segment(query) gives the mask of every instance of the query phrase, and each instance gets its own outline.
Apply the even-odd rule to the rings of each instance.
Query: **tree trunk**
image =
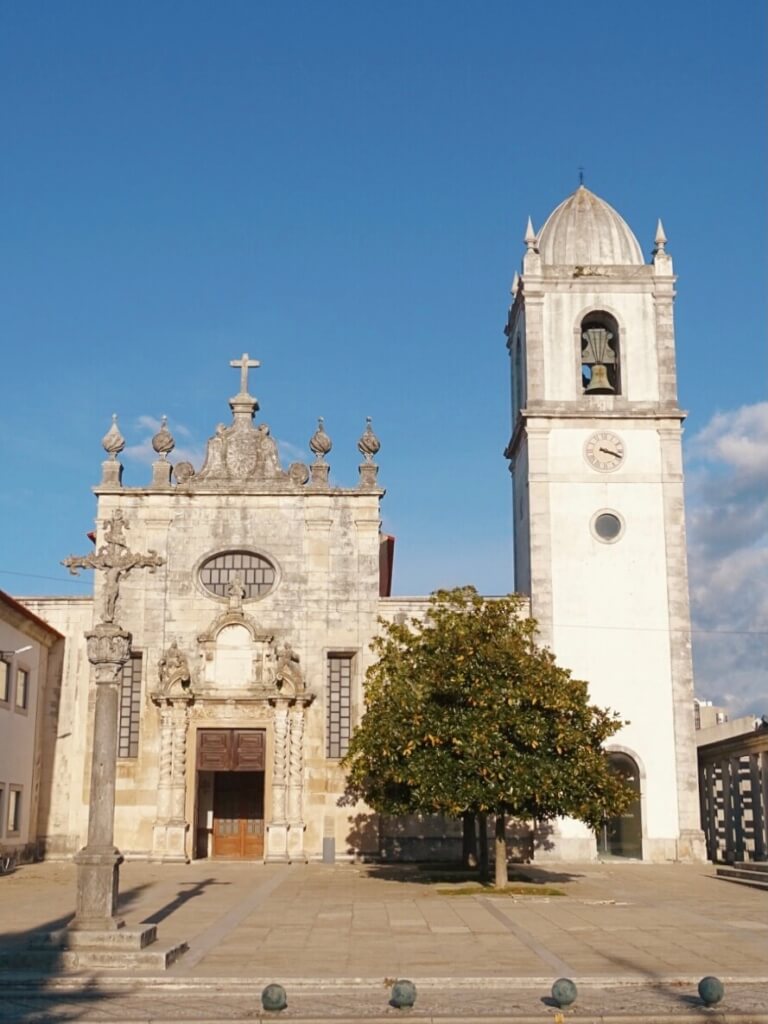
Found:
[[[479,813],[477,817],[478,821],[478,829],[480,880],[484,882],[489,880],[489,876],[488,840],[487,829],[487,815],[484,813]]]
[[[505,828],[505,816],[503,812],[497,812],[495,824],[495,887],[500,888],[505,888],[508,882],[507,861],[507,852]]]
[[[462,845],[462,866],[466,868],[476,868],[478,865],[477,846],[477,841],[475,821],[475,816],[472,812],[467,812],[462,815],[463,842]]]

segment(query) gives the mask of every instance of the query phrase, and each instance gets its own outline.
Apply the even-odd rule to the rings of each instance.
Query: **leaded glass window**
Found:
[[[141,698],[142,653],[133,653],[123,667],[120,686],[118,733],[118,758],[138,758],[140,724]]]
[[[326,724],[327,728],[326,757],[335,759],[343,757],[347,753],[351,731],[351,689],[353,656],[349,654],[330,654],[327,660]]]
[[[254,599],[265,595],[273,588],[276,577],[275,567],[263,556],[251,552],[241,551],[229,551],[217,555],[207,560],[200,569],[199,578],[205,589],[218,597],[226,598],[229,594],[229,586],[238,579],[244,591],[243,598]]]

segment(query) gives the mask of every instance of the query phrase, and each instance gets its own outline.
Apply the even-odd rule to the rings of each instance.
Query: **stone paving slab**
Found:
[[[567,1020],[607,1020],[611,1014],[650,1021],[652,1014],[667,1013],[669,1020],[703,1012],[709,1020],[723,1019],[697,1007],[696,982],[707,973],[727,981],[729,1019],[756,1020],[768,1010],[768,895],[716,880],[712,866],[624,864],[556,865],[525,870],[541,882],[561,889],[564,896],[447,895],[422,882],[416,870],[345,865],[275,865],[205,862],[188,865],[152,865],[136,862],[122,866],[121,903],[129,928],[156,923],[160,943],[189,942],[189,951],[162,977],[138,970],[65,972],[54,964],[46,974],[0,973],[6,1004],[12,987],[28,1009],[0,1009],[0,1020],[254,1020],[260,1017],[259,986],[278,979],[293,993],[283,1019],[310,1020],[322,1004],[321,1018],[373,1020],[412,1016],[418,1019],[492,1020],[502,1000],[505,1020],[552,1019],[555,1010],[542,1003],[556,977],[565,974],[577,980],[583,995]],[[21,868],[0,880],[0,952],[28,946],[32,934],[65,926],[73,911],[74,866],[49,862]],[[412,977],[423,996],[410,1015],[386,1007],[386,978]],[[642,996],[644,1017],[631,1008]]]

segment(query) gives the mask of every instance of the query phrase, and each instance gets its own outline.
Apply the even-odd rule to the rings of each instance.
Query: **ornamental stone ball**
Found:
[[[565,978],[559,978],[553,985],[551,990],[553,999],[560,1008],[569,1006],[576,1000],[577,994],[577,988],[575,984],[571,979]]]
[[[698,985],[698,992],[700,997],[706,1006],[711,1006],[720,1002],[724,995],[724,985],[716,976],[705,976],[700,981]]]
[[[414,983],[408,980],[402,979],[396,981],[392,988],[391,994],[390,1005],[399,1009],[412,1007],[416,999],[416,987]]]
[[[171,433],[167,427],[167,417],[163,414],[160,428],[156,434],[152,437],[152,446],[155,452],[165,460],[167,456],[175,447],[175,441]]]
[[[273,983],[266,986],[262,993],[261,999],[263,1009],[267,1011],[283,1011],[287,1006],[287,999],[286,992],[283,986],[279,984]]]
[[[317,429],[309,441],[309,445],[310,449],[315,456],[318,463],[323,463],[326,455],[328,455],[332,448],[332,442],[329,436],[325,431],[323,417],[319,417]]]
[[[121,433],[117,424],[117,413],[112,413],[112,423],[108,431],[102,439],[102,445],[112,460],[116,460],[118,455],[125,447],[125,439]]]
[[[366,417],[366,426],[357,446],[359,451],[364,457],[367,463],[371,463],[380,449],[380,442],[372,428],[372,421],[371,417]]]

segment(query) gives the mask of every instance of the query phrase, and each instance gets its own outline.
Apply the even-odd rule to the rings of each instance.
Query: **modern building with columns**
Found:
[[[357,444],[363,460],[354,486],[338,487],[329,480],[330,440],[321,421],[309,444],[314,460],[285,467],[249,388],[248,371],[258,365],[246,355],[232,364],[240,375],[240,391],[230,400],[231,424],[215,428],[202,467],[170,461],[175,443],[165,422],[152,441],[157,455],[148,482],[124,481],[119,456],[125,443],[115,422],[102,442],[107,453],[97,494],[95,551],[102,560],[93,599],[24,598],[25,605],[66,636],[61,682],[42,727],[48,791],[41,796],[39,831],[50,855],[71,855],[83,845],[87,828],[95,695],[85,634],[101,620],[131,633],[131,656],[120,670],[114,840],[124,855],[171,861],[218,857],[281,861],[352,855],[423,856],[456,851],[457,825],[435,820],[388,823],[363,806],[346,807],[340,759],[363,708],[363,683],[380,619],[423,614],[427,598],[391,598],[392,541],[382,533],[376,439],[369,421]],[[515,579],[560,663],[589,682],[593,701],[617,710],[629,723],[613,739],[610,756],[637,789],[635,807],[596,836],[578,822],[560,821],[540,841],[536,858],[594,859],[598,854],[658,860],[695,859],[704,854],[698,816],[680,437],[683,415],[677,404],[672,308],[675,278],[660,224],[652,261],[646,264],[632,230],[610,206],[582,187],[555,210],[538,235],[529,223],[522,275],[516,275],[507,331],[512,367],[512,434],[507,451],[514,483]],[[70,559],[74,571],[96,556]]]

